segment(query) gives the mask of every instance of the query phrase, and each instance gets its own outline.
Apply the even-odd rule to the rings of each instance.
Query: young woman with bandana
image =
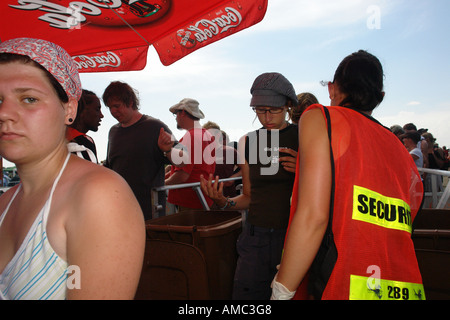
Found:
[[[38,39],[20,38],[6,41],[0,44],[0,156],[15,163],[22,182],[8,191],[0,197],[0,299],[133,299],[139,280],[145,244],[145,227],[141,210],[133,194],[125,181],[113,172],[69,153],[65,136],[67,127],[73,122],[77,111],[77,103],[81,94],[81,85],[76,67],[67,52],[56,44]]]

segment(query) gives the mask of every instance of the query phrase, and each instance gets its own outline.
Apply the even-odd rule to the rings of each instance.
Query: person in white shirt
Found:
[[[418,147],[418,142],[419,142],[421,138],[420,134],[416,131],[410,131],[401,135],[401,139],[407,150],[408,150],[412,157],[415,163],[418,168],[422,168],[423,167],[424,161],[422,152]]]

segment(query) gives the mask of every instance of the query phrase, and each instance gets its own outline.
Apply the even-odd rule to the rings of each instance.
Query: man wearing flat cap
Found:
[[[190,158],[189,163],[181,167],[172,166],[171,170],[165,181],[165,185],[170,185],[197,182],[199,182],[201,174],[206,177],[215,172],[215,156],[214,151],[215,149],[213,136],[201,126],[199,120],[204,118],[204,114],[199,108],[199,102],[190,98],[185,98],[168,110],[175,116],[177,124],[177,128],[187,130],[186,134],[182,138],[179,142],[188,151]],[[169,190],[168,198],[168,202],[177,206],[179,211],[197,209],[203,209],[203,206],[193,188],[179,189]],[[205,197],[208,205],[210,206],[214,203],[209,197]]]

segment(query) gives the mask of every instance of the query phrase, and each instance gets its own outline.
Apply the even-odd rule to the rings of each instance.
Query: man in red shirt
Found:
[[[199,109],[199,105],[198,101],[189,98],[185,98],[168,110],[173,113],[176,118],[178,128],[188,130],[179,142],[186,150],[190,154],[190,159],[189,163],[181,167],[173,166],[168,176],[165,181],[165,185],[170,185],[199,182],[201,174],[206,177],[215,172],[215,145],[213,136],[200,125],[199,120],[204,118],[203,112]],[[204,209],[195,191],[191,188],[183,188],[179,189],[169,190],[168,198],[168,202],[178,206],[178,210]],[[209,197],[204,197],[210,207],[213,202]]]

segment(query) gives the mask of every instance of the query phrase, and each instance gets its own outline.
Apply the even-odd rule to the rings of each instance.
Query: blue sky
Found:
[[[158,118],[167,124],[178,139],[185,133],[177,130],[175,120],[167,109],[185,97],[197,98],[206,117],[202,124],[209,120],[218,123],[230,136],[232,140],[237,140],[247,132],[258,128],[259,124],[249,106],[250,96],[249,90],[255,78],[263,72],[280,72],[290,80],[298,93],[307,91],[312,93],[325,105],[330,104],[327,89],[318,83],[322,80],[331,80],[337,65],[347,55],[360,49],[368,50],[379,58],[384,67],[386,99],[374,112],[373,116],[386,126],[413,122],[420,128],[428,128],[440,145],[450,146],[450,85],[448,73],[450,69],[450,42],[447,37],[450,30],[450,1],[443,0],[270,0],[265,19],[255,26],[199,50],[168,67],[162,66],[154,49],[150,47],[147,66],[143,71],[133,72],[82,74],[81,78],[84,88],[94,91],[100,97],[105,87],[113,80],[126,81],[140,92],[141,112]],[[89,134],[95,139],[100,159],[105,159],[108,130],[116,122],[107,108],[103,107],[104,118],[98,132]]]

